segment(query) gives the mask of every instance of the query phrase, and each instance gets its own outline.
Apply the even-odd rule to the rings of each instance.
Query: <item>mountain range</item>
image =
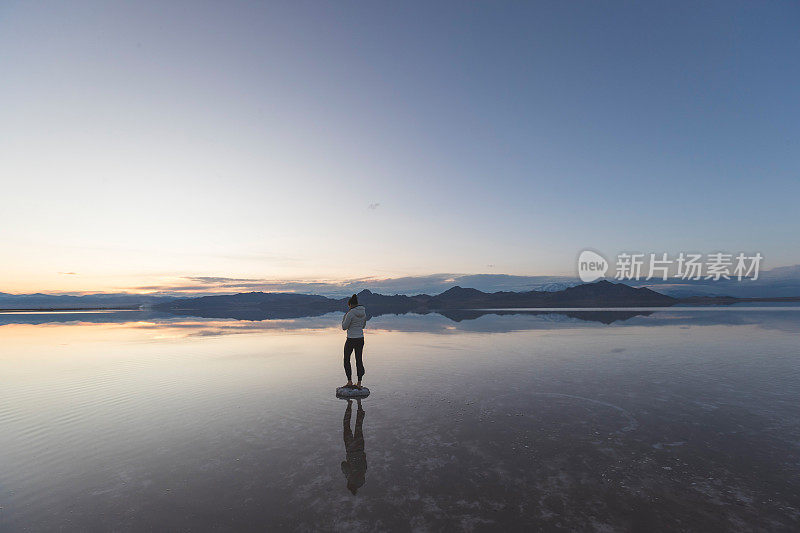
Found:
[[[371,315],[394,313],[496,309],[543,308],[573,308],[663,307],[677,304],[698,305],[728,305],[745,301],[799,301],[798,297],[765,297],[744,299],[730,296],[695,296],[677,297],[647,288],[602,280],[597,282],[544,290],[484,292],[475,288],[452,287],[439,294],[385,295],[365,289],[358,292],[360,302],[364,304]],[[288,292],[248,292],[180,298],[164,296],[126,294],[64,295],[17,295],[0,293],[0,310],[56,310],[149,308],[176,314],[188,314],[205,317],[241,318],[254,320],[316,316],[330,312],[346,309],[346,298]]]
[[[509,308],[636,307],[661,307],[673,305],[680,301],[646,288],[637,288],[605,281],[580,285],[553,292],[536,291],[520,292],[503,291],[487,293],[471,288],[453,287],[437,295],[420,294],[415,296],[378,294],[366,289],[358,293],[359,304],[365,305],[370,316],[389,313],[396,313]],[[346,309],[347,298],[338,299],[321,296],[290,293],[272,293],[252,292],[232,295],[220,295],[177,299],[154,305],[155,309],[173,313],[207,317],[222,317],[246,319],[290,318],[316,315]]]
[[[70,309],[103,308],[107,309],[118,308],[133,308],[150,305],[174,299],[156,296],[124,293],[115,293],[80,295],[60,294],[13,294],[0,292],[0,308],[5,310],[14,309]]]
[[[65,309],[146,307],[183,298],[261,291],[272,294],[284,293],[318,295],[337,300],[367,287],[376,293],[408,296],[413,298],[417,295],[439,295],[454,286],[470,287],[488,294],[506,293],[559,292],[581,284],[574,276],[516,276],[501,274],[476,274],[472,275],[432,274],[432,275],[382,279],[357,279],[338,282],[294,282],[212,277],[189,277],[176,286],[142,286],[136,290],[147,290],[146,295],[126,292],[89,294],[61,293],[13,294],[0,292],[0,309]],[[800,264],[761,271],[757,280],[748,279],[744,280],[683,280],[679,279],[630,281],[626,280],[619,282],[637,288],[645,287],[665,295],[681,299],[691,297],[771,298],[800,296]]]

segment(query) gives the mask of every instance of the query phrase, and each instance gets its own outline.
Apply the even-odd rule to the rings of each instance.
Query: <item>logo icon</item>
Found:
[[[587,283],[592,282],[605,276],[609,266],[608,262],[599,254],[590,250],[585,250],[580,253],[578,260],[578,273],[582,282]]]

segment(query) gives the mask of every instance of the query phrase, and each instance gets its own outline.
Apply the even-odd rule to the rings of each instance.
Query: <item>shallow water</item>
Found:
[[[0,466],[0,531],[151,530],[492,530],[798,530],[800,520],[800,310],[792,309],[594,311],[382,316],[370,319],[364,357],[371,397],[351,407],[349,430],[344,430],[347,402],[334,398],[334,388],[342,384],[340,315],[262,322],[174,317],[144,312],[0,315]]]

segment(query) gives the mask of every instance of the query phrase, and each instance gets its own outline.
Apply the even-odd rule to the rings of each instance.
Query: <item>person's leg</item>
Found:
[[[361,385],[362,378],[365,372],[362,358],[364,343],[364,338],[356,339],[354,349],[355,347],[356,368],[358,380],[358,385]]]
[[[343,421],[343,438],[346,450],[352,442],[354,437],[351,427],[352,400],[348,399],[347,401],[347,405]]]
[[[350,338],[348,338],[345,343],[344,348],[344,367],[345,373],[347,377],[347,386],[352,385],[352,371],[350,362],[350,358],[354,348]]]

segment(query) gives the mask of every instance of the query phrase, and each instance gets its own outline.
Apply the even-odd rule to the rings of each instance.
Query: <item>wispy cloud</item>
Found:
[[[258,282],[258,279],[246,278],[219,277],[201,276],[196,276],[194,277],[190,276],[184,278],[193,282],[205,284],[222,284],[239,283]]]
[[[58,272],[58,274],[63,275],[79,275],[75,272]]]
[[[377,209],[381,204],[379,203],[371,203],[368,205],[368,209],[373,210]]]

